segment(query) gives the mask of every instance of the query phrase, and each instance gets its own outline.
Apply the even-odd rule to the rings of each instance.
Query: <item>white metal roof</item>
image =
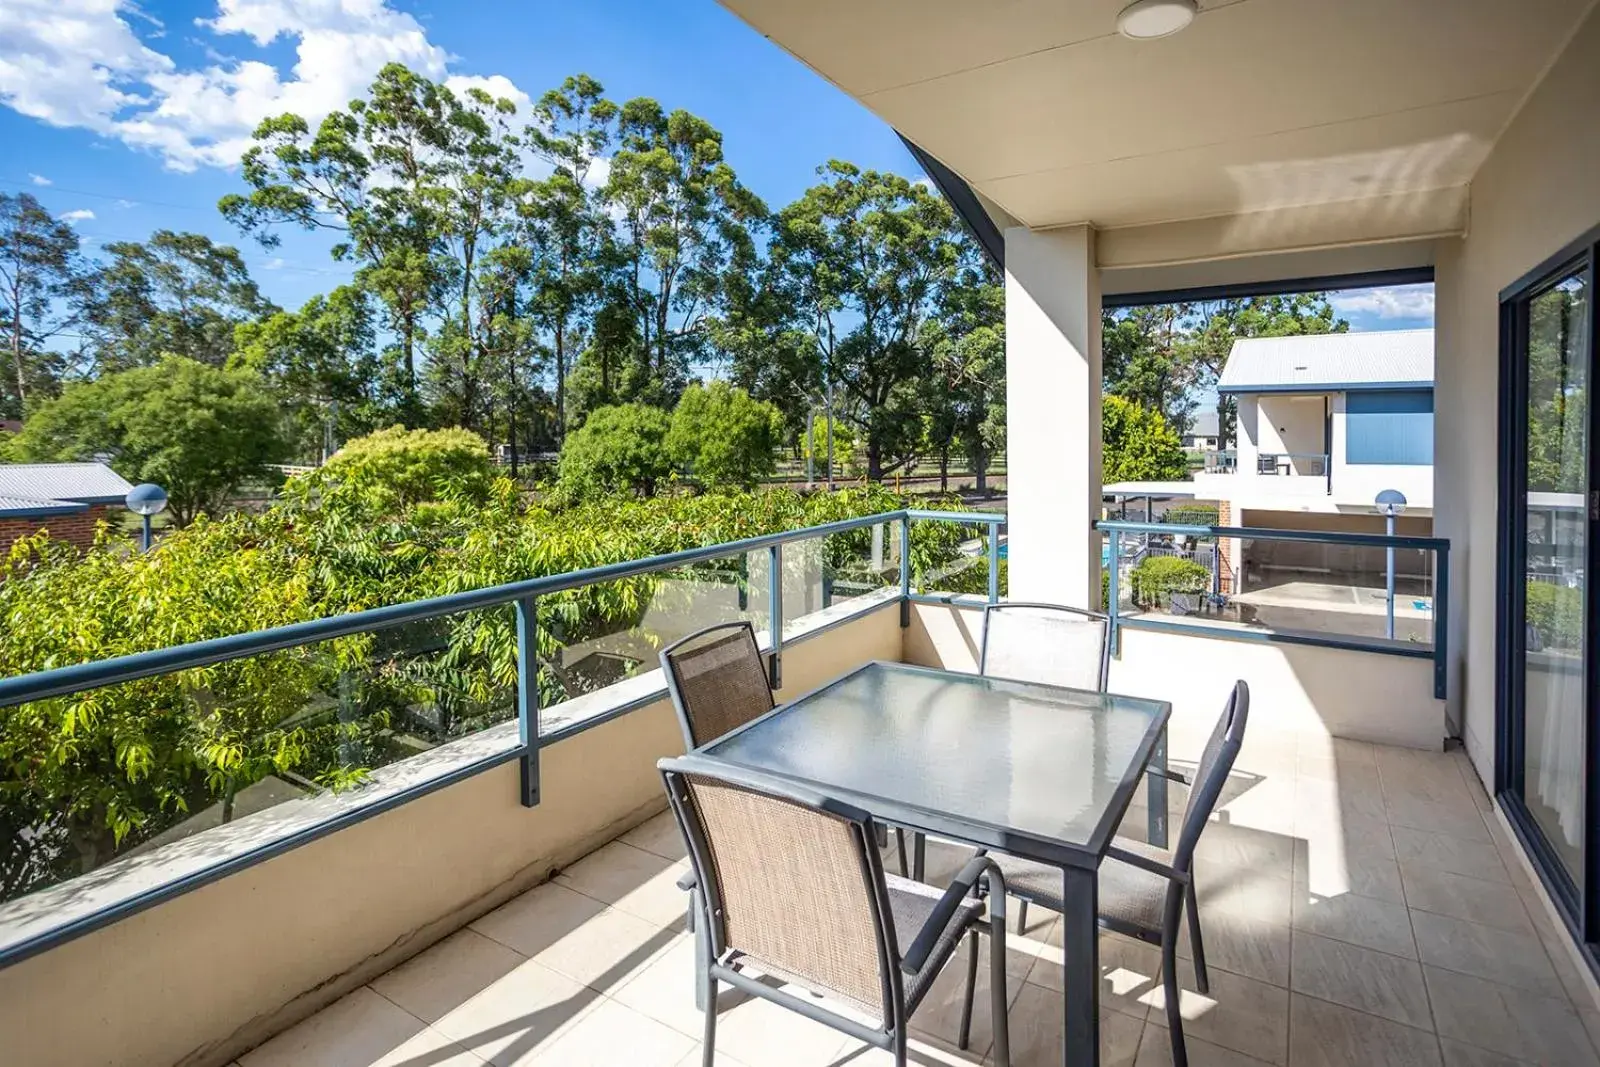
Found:
[[[1121,497],[1136,498],[1149,497],[1153,499],[1190,499],[1195,498],[1198,486],[1192,481],[1126,481],[1104,485],[1101,491],[1104,497]]]
[[[122,501],[132,486],[104,463],[74,463],[0,464],[0,496],[29,500],[37,504],[51,502],[109,503]]]
[[[1234,344],[1217,385],[1220,392],[1287,391],[1328,388],[1332,390],[1386,386],[1432,386],[1434,378],[1434,330],[1426,329],[1239,339]]]

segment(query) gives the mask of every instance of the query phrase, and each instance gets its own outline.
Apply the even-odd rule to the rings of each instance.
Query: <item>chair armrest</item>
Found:
[[[1111,845],[1107,850],[1108,857],[1162,876],[1185,885],[1192,880],[1187,872],[1180,872],[1174,868],[1133,852]]]
[[[679,877],[676,882],[677,887],[681,890],[686,891],[691,891],[697,888],[697,878],[693,868]]]
[[[948,886],[909,948],[902,956],[901,969],[908,974],[916,974],[925,966],[932,951],[965,897],[971,894],[980,877],[984,877],[991,900],[1004,901],[1005,891],[1003,875],[996,863],[985,855],[980,854],[971,858]]]
[[[1180,772],[1169,769],[1159,769],[1154,767],[1146,766],[1146,774],[1158,776],[1181,784],[1188,785],[1192,784],[1191,780]]]

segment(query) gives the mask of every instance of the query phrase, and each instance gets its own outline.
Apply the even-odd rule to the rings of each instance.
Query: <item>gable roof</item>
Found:
[[[28,517],[38,514],[59,514],[83,510],[84,505],[122,503],[132,486],[103,463],[44,463],[40,464],[0,464],[0,513],[20,517],[24,511]]]
[[[1214,437],[1219,435],[1218,412],[1213,408],[1195,411],[1190,418],[1188,428],[1183,436],[1194,437]]]
[[[1401,388],[1433,388],[1434,329],[1426,329],[1242,339],[1235,341],[1218,382],[1219,393],[1344,391]]]

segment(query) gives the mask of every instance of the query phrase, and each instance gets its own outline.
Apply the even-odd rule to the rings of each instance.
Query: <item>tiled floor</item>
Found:
[[[1418,1067],[1595,1066],[1600,1019],[1500,832],[1464,757],[1266,733],[1249,739],[1225,799],[1197,853],[1197,881],[1212,977],[1210,997],[1193,992],[1192,971],[1183,966],[1185,1031],[1195,1067]],[[684,899],[673,883],[686,864],[676,830],[663,814],[240,1059],[237,1067],[451,1067],[596,1064],[659,1067],[699,1064],[702,1021],[692,1002],[692,945],[682,925]],[[889,1064],[889,1056],[770,1004],[724,992],[718,1031],[718,1063],[733,1067],[810,1067]],[[1170,1062],[1157,950],[1109,934],[1102,937],[1102,1064],[1156,1067]],[[1013,1060],[1020,1067],[1060,1063],[1060,935],[1056,917],[1035,909],[1025,935],[1011,938],[1007,961]],[[954,1051],[964,967],[955,959],[915,1018],[915,1061],[926,1064],[984,1062],[991,1038],[984,964],[971,1054]],[[928,879],[947,877],[968,851],[934,844]],[[1137,807],[1126,826],[1144,825]]]

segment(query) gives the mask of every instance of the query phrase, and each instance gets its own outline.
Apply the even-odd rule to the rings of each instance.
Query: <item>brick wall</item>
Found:
[[[93,542],[98,522],[111,520],[111,505],[93,505],[83,512],[32,519],[0,518],[0,554],[7,552],[15,541],[32,535],[42,528],[48,531],[51,537],[69,542],[81,548],[88,548]]]
[[[1219,578],[1219,593],[1230,595],[1236,591],[1234,578],[1237,559],[1240,553],[1238,539],[1232,538],[1218,538],[1218,550],[1220,559]],[[1231,501],[1218,501],[1218,514],[1217,525],[1225,527],[1236,525]]]

